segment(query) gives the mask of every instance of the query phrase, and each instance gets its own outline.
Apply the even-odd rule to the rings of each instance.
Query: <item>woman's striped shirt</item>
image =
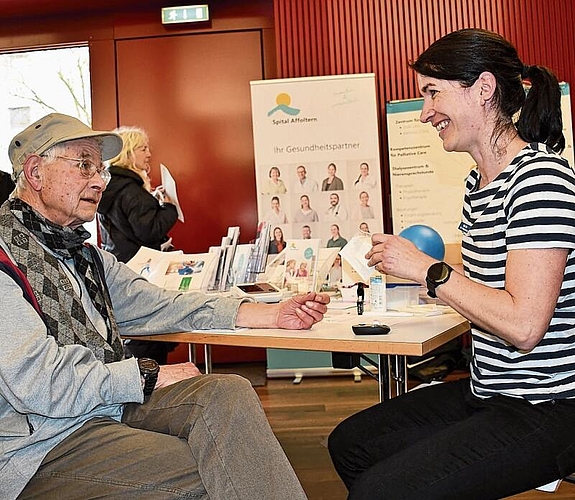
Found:
[[[462,253],[465,274],[472,280],[497,289],[504,289],[507,251],[517,249],[565,248],[570,250],[559,299],[547,333],[536,347],[528,352],[522,351],[498,337],[472,324],[473,351],[471,388],[478,397],[487,397],[499,394],[523,398],[536,402],[575,397],[575,175],[567,161],[554,153],[542,144],[530,144],[524,148],[495,180],[483,188],[479,188],[479,173],[476,168],[469,174],[466,185],[461,228],[463,234]]]

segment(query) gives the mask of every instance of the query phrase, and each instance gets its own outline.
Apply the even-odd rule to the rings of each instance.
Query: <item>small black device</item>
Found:
[[[141,375],[144,381],[143,391],[144,393],[144,398],[147,399],[152,393],[155,387],[157,381],[158,375],[160,368],[159,364],[154,360],[150,358],[138,358],[138,363]]]
[[[430,266],[427,272],[426,281],[428,291],[427,295],[433,298],[437,298],[436,292],[436,288],[448,281],[453,270],[451,266],[444,262],[437,262]]]
[[[389,333],[391,329],[388,325],[376,323],[371,324],[363,323],[358,323],[360,324],[353,325],[352,329],[355,335],[384,335]]]
[[[364,284],[360,282],[358,283],[357,284],[357,311],[358,315],[362,315],[364,311]]]

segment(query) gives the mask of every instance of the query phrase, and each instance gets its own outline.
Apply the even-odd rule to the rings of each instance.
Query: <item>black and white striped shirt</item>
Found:
[[[565,248],[570,250],[559,299],[547,333],[538,345],[529,352],[521,351],[498,337],[472,325],[473,349],[474,354],[471,368],[473,393],[482,398],[500,394],[527,399],[535,403],[555,399],[575,397],[575,174],[566,160],[555,154],[542,144],[530,144],[522,150],[499,176],[485,188],[479,189],[479,172],[475,168],[467,178],[461,226],[463,235],[462,254],[465,273],[472,280],[497,289],[504,289],[507,251],[517,249]]]

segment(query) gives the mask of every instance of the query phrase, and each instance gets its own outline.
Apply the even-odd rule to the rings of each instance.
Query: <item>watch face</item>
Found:
[[[432,265],[428,270],[428,277],[432,280],[437,282],[441,282],[443,280],[448,277],[449,270],[448,266],[444,262],[440,262]]]
[[[138,361],[139,366],[140,370],[143,374],[148,373],[156,373],[159,369],[159,365],[155,360],[148,358],[139,358]]]

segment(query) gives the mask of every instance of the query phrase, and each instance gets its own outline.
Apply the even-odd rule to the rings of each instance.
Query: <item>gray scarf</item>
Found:
[[[75,230],[53,224],[36,212],[22,200],[12,199],[0,207],[0,235],[7,245],[19,268],[27,278],[34,292],[45,318],[49,334],[53,336],[59,345],[79,344],[88,347],[100,361],[106,363],[121,360],[123,356],[123,348],[103,274],[103,267],[97,251],[84,241],[89,237],[89,233],[82,227]],[[105,320],[107,327],[107,339],[103,338],[90,321],[82,305],[81,299],[76,293],[67,275],[63,270],[58,259],[43,248],[38,241],[58,255],[66,259],[73,258],[77,273],[81,275],[91,300],[95,307]]]

